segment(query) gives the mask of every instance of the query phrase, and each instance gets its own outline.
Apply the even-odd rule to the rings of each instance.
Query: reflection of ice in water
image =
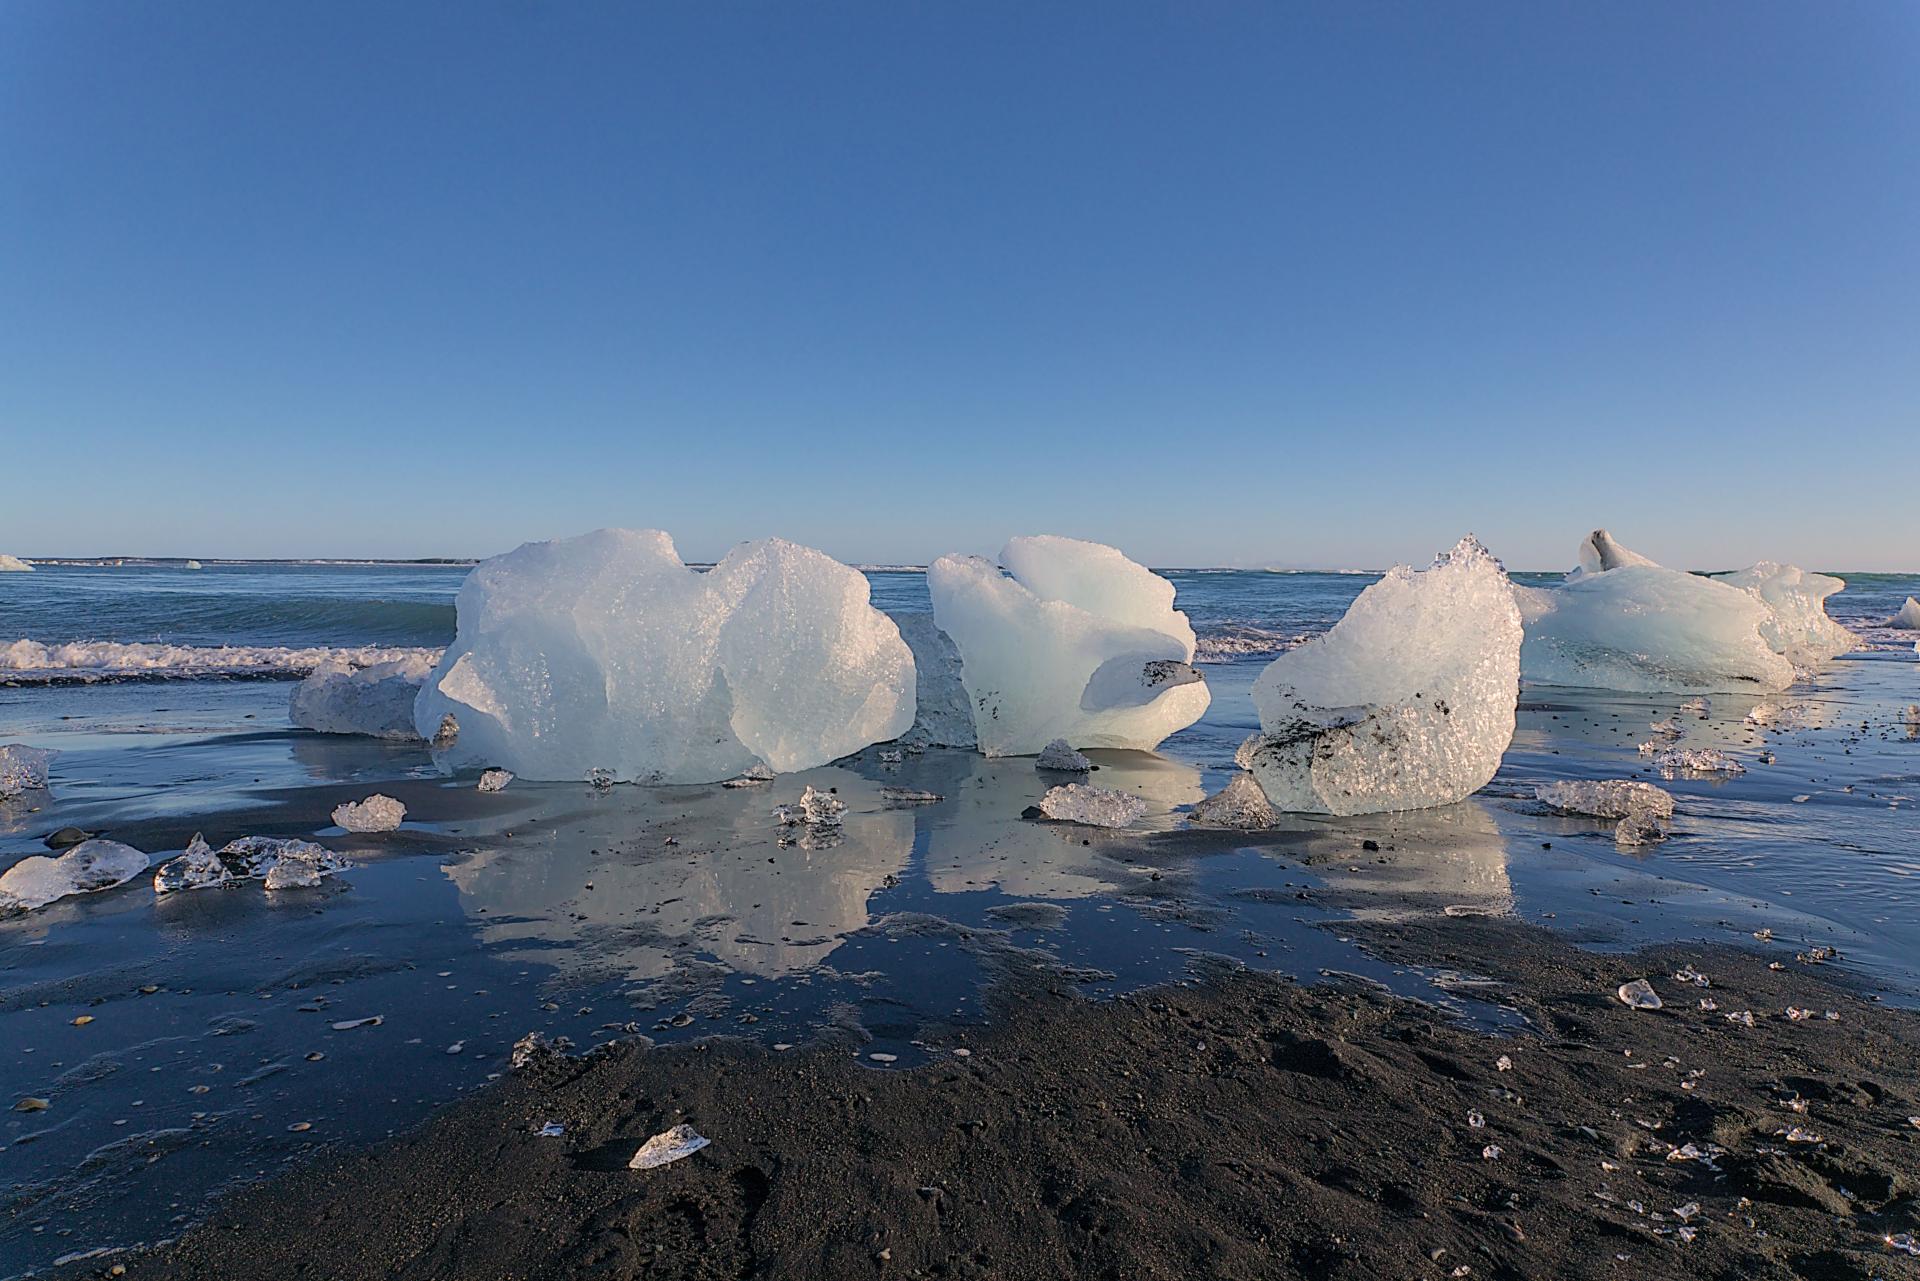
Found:
[[[1291,816],[1305,835],[1305,845],[1284,851],[1310,866],[1336,896],[1349,897],[1353,916],[1362,919],[1388,919],[1444,909],[1492,913],[1509,911],[1513,900],[1504,842],[1490,811],[1475,799],[1448,806],[1399,814],[1319,821]],[[1368,839],[1380,845],[1378,851],[1363,848]],[[1377,904],[1364,901],[1373,894],[1381,897]]]
[[[556,804],[567,808],[545,824],[523,815],[513,820],[514,841],[446,868],[484,941],[517,961],[544,963],[578,978],[656,979],[686,960],[707,956],[744,973],[770,978],[815,966],[869,920],[868,898],[907,865],[912,849],[914,814],[885,808],[878,785],[836,768],[784,778],[770,787],[737,789],[617,788],[604,798],[585,797],[576,789],[557,789]],[[793,801],[807,782],[822,790],[835,786],[848,807],[838,845],[820,850],[778,846],[774,804]]]
[[[945,766],[953,771],[925,784],[946,795],[946,803],[921,812],[927,833],[927,878],[936,893],[958,893],[996,888],[1012,897],[1080,898],[1114,889],[1114,883],[1103,874],[1095,849],[1081,842],[1103,840],[1092,828],[1024,821],[1019,816],[1063,776],[1039,774],[1031,759],[954,755],[947,761],[928,761],[929,771]],[[1197,768],[1146,752],[1094,750],[1087,753],[1101,768],[1086,778],[1099,787],[1139,795],[1147,802],[1147,813],[1131,832],[1178,827],[1174,809],[1198,802],[1205,795]]]

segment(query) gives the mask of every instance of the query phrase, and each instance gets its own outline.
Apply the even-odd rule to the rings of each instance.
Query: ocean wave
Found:
[[[1293,648],[1310,638],[1311,633],[1273,630],[1248,624],[1229,624],[1197,636],[1195,661],[1201,663],[1222,663],[1253,655],[1280,653]]]
[[[215,647],[97,641],[43,643],[24,638],[0,645],[0,686],[75,684],[217,678],[287,679],[304,677],[325,661],[340,660],[356,666],[407,660],[438,661],[440,649],[370,646],[328,647],[226,646]]]

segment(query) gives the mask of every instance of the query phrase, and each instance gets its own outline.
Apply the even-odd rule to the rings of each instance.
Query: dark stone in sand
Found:
[[[59,850],[76,846],[98,834],[73,827],[65,827],[51,833],[44,838],[44,845],[51,850]]]

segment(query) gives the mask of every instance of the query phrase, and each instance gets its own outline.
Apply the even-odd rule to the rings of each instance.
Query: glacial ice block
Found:
[[[0,916],[36,910],[62,898],[112,888],[142,873],[148,865],[147,855],[129,846],[112,840],[90,839],[72,847],[57,857],[31,856],[20,860],[0,876]]]
[[[228,886],[254,879],[264,880],[266,889],[273,890],[313,886],[324,876],[353,866],[348,858],[314,843],[294,838],[242,837],[229,842],[217,851],[211,848],[200,833],[196,833],[182,854],[159,865],[152,882],[157,896],[198,889]]]
[[[1888,621],[1887,626],[1891,628],[1910,630],[1920,630],[1920,601],[1910,596],[1903,605]]]
[[[1757,596],[1727,583],[1662,567],[1618,546],[1603,529],[1583,543],[1581,567],[1555,589],[1516,588],[1514,594],[1524,619],[1525,638],[1521,654],[1521,673],[1529,683],[1649,692],[1778,691],[1793,682],[1793,663],[1770,646],[1760,631],[1775,615]]]
[[[413,709],[416,731],[433,741],[450,715],[458,729],[445,749],[451,764],[502,766],[529,780],[570,780],[600,769],[619,779],[652,783],[712,782],[732,777],[761,762],[782,773],[809,768],[904,734],[914,722],[914,658],[892,620],[871,606],[866,577],[819,552],[774,538],[740,545],[707,574],[683,565],[668,534],[660,531],[602,530],[576,538],[528,545],[477,566],[458,593],[456,638],[429,678]]]
[[[421,688],[435,667],[432,657],[422,654],[367,666],[357,666],[342,658],[328,658],[295,687],[290,697],[289,718],[296,727],[336,734],[355,734],[400,740],[418,740],[413,713]]]
[[[0,554],[0,572],[33,572],[33,566],[27,562],[8,554]]]
[[[334,823],[348,832],[361,833],[375,833],[396,830],[404,820],[406,809],[404,804],[393,798],[376,793],[357,803],[347,802],[335,807],[331,814]]]
[[[1264,791],[1251,774],[1241,773],[1235,775],[1221,791],[1208,796],[1194,806],[1188,815],[1188,823],[1194,826],[1250,830],[1273,827],[1279,819]]]
[[[1859,646],[1857,636],[1826,614],[1825,599],[1845,588],[1844,579],[1764,560],[1744,570],[1724,576],[1722,581],[1748,592],[1766,606],[1771,616],[1760,624],[1760,633],[1769,646],[1800,667],[1828,661]]]
[[[1049,788],[1038,805],[1041,812],[1050,819],[1106,828],[1121,828],[1136,822],[1146,814],[1146,802],[1135,794],[1074,783]]]
[[[927,573],[936,623],[951,639],[962,661],[961,674],[979,747],[988,756],[1034,755],[1057,737],[1076,747],[1152,749],[1169,735],[1199,719],[1210,703],[1210,692],[1192,663],[1196,639],[1185,615],[1173,608],[1174,585],[1110,547],[1056,536],[1015,537],[1000,554],[1006,571],[981,557],[950,555],[935,561]]]
[[[31,748],[23,744],[0,745],[0,799],[6,799],[28,791],[47,789],[49,764],[56,753],[52,750]]]
[[[1401,565],[1361,593],[1334,628],[1273,660],[1253,686],[1263,731],[1246,741],[1236,758],[1257,780],[1276,810],[1349,815],[1427,808],[1459,801],[1492,779],[1515,728],[1522,623],[1505,573],[1498,562],[1470,535],[1420,573]]]

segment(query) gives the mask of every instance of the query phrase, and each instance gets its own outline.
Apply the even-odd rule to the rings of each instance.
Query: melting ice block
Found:
[[[30,748],[22,744],[0,745],[0,799],[10,798],[27,791],[47,789],[49,764],[55,752],[51,750]]]
[[[1043,748],[1036,759],[1036,769],[1064,772],[1087,773],[1092,770],[1092,763],[1085,755],[1072,748],[1065,739],[1054,739]]]
[[[1274,660],[1252,688],[1263,731],[1246,741],[1237,756],[1279,810],[1347,815],[1425,808],[1459,801],[1492,779],[1515,728],[1522,623],[1505,573],[1498,561],[1469,535],[1422,572],[1398,566],[1360,595],[1333,629]]]
[[[1910,596],[1903,605],[1888,621],[1887,627],[1909,630],[1920,630],[1920,602]]]
[[[603,530],[576,538],[528,545],[477,566],[459,592],[457,636],[421,691],[413,719],[422,738],[438,739],[447,716],[458,726],[446,748],[453,764],[500,765],[529,780],[575,780],[598,768],[630,782],[718,782],[761,762],[782,773],[809,768],[906,733],[915,718],[914,658],[893,621],[870,605],[866,577],[819,552],[774,538],[740,545],[707,574],[683,565],[668,534],[658,531]]]
[[[1073,783],[1051,788],[1042,798],[1039,807],[1043,814],[1051,819],[1107,828],[1126,827],[1146,814],[1146,803],[1139,795]]]
[[[956,646],[978,746],[987,756],[1034,755],[1057,737],[1076,747],[1152,749],[1168,735],[1200,719],[1211,696],[1193,661],[1196,639],[1185,615],[1173,608],[1174,585],[1109,546],[1054,536],[1013,538],[1000,555],[1006,571],[981,557],[950,555],[936,560],[927,573],[936,622]]]
[[[435,666],[432,657],[422,654],[366,666],[357,666],[342,658],[328,658],[295,687],[290,698],[290,719],[296,727],[337,734],[358,734],[398,740],[419,739],[414,723],[414,707],[422,687]]]
[[[38,909],[67,896],[104,890],[121,884],[143,872],[149,863],[146,854],[122,843],[93,838],[76,845],[57,857],[30,856],[17,862],[0,877],[0,916]]]
[[[1744,570],[1726,575],[1720,580],[1746,591],[1766,606],[1771,617],[1761,622],[1759,631],[1771,648],[1797,665],[1806,666],[1829,661],[1858,647],[1859,642],[1853,633],[1826,614],[1824,599],[1844,589],[1844,580],[1764,560]]]
[[[1623,845],[1651,844],[1666,839],[1668,825],[1674,813],[1675,803],[1671,794],[1651,784],[1627,780],[1584,781],[1572,780],[1537,786],[1536,795],[1540,801],[1561,812],[1618,820],[1615,832],[1616,842]]]
[[[210,847],[201,834],[196,833],[183,853],[156,868],[153,884],[157,895],[237,884],[244,880],[263,879],[268,890],[313,886],[325,875],[353,866],[347,858],[315,843],[292,838],[244,837],[232,841],[216,851]]]
[[[1196,826],[1251,830],[1272,827],[1278,822],[1278,816],[1264,792],[1252,775],[1243,773],[1235,776],[1221,791],[1208,796],[1194,806],[1188,816],[1189,824]]]
[[[394,798],[375,793],[358,803],[343,803],[334,809],[331,816],[335,824],[349,832],[362,833],[384,832],[397,829],[405,818],[406,806]]]
[[[7,554],[0,554],[0,572],[33,572],[33,566],[25,561]]]
[[[1520,669],[1531,683],[1637,691],[1778,691],[1793,681],[1793,664],[1763,638],[1761,627],[1774,619],[1773,611],[1754,594],[1725,582],[1664,568],[1619,546],[1601,529],[1582,545],[1581,564],[1557,589],[1514,589],[1526,626]]]

